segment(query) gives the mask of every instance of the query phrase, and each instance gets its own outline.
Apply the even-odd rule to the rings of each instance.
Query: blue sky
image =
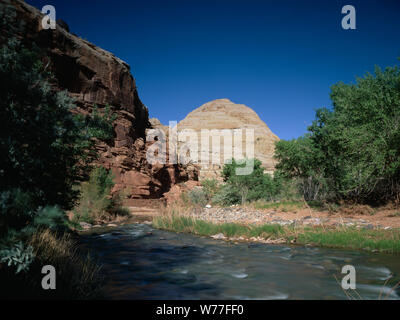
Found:
[[[373,72],[375,64],[383,67],[397,65],[400,54],[400,0],[322,0],[245,1],[241,0],[184,0],[142,1],[112,0],[82,1],[31,0],[27,2],[39,8],[49,3],[55,6],[58,18],[65,20],[69,25],[72,32],[115,54],[129,64],[138,87],[140,98],[149,107],[150,117],[158,117],[162,123],[167,124],[169,120],[182,120],[190,111],[211,100],[228,97],[232,102],[245,104],[254,109],[263,121],[282,139],[295,138],[305,133],[315,114],[315,109],[332,105],[329,98],[330,86],[339,81],[349,83],[368,71]],[[356,8],[357,30],[343,30],[341,26],[341,8],[348,3]]]

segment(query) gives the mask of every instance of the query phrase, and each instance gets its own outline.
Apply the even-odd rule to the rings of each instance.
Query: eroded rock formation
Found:
[[[246,138],[245,129],[254,129],[254,156],[261,161],[263,166],[268,173],[273,173],[276,162],[273,158],[274,150],[274,142],[280,140],[258,116],[252,109],[242,104],[236,104],[228,99],[219,99],[206,103],[188,114],[185,119],[178,123],[178,132],[188,129],[196,130],[198,138],[198,148],[199,152],[198,159],[202,160],[201,149],[201,142],[200,133],[202,129],[214,130],[235,129],[242,129],[242,157],[250,157],[246,153]],[[212,141],[209,142],[209,148],[205,150],[207,158],[211,160],[207,163],[200,163],[201,167],[199,179],[219,178],[224,161],[224,152],[226,144],[223,143],[221,138],[220,153],[221,155],[219,164],[212,164],[212,157],[215,152],[212,147]],[[193,149],[193,142],[187,138],[179,138],[179,143],[180,147],[186,143],[189,149]]]
[[[13,35],[29,46],[34,42],[45,51],[50,60],[52,70],[55,75],[54,89],[59,90],[67,90],[71,96],[75,98],[79,112],[86,113],[91,113],[96,104],[100,111],[108,104],[117,117],[114,125],[115,131],[114,139],[108,143],[99,143],[97,147],[100,153],[100,163],[114,172],[116,185],[114,191],[124,189],[131,198],[159,198],[175,184],[184,181],[197,178],[196,170],[192,166],[189,171],[186,166],[176,165],[161,165],[151,166],[146,159],[146,150],[151,143],[146,141],[145,133],[147,129],[152,127],[148,118],[148,110],[139,98],[134,79],[131,74],[129,65],[112,54],[81,38],[68,32],[68,25],[64,22],[57,25],[55,30],[44,30],[41,23],[43,16],[40,11],[20,0],[1,0],[0,5],[1,13],[6,14],[13,19]]]

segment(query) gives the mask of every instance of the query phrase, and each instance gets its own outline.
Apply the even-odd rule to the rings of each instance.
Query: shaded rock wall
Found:
[[[131,198],[158,198],[170,189],[172,185],[190,179],[198,179],[194,168],[188,168],[178,165],[165,165],[151,166],[146,160],[146,151],[151,143],[145,141],[145,130],[151,127],[148,117],[148,110],[139,98],[134,79],[130,72],[129,65],[109,52],[67,31],[68,27],[65,22],[58,24],[55,30],[45,30],[41,28],[42,15],[40,11],[20,0],[0,0],[0,12],[4,12],[9,9],[16,14],[13,18],[16,27],[13,36],[19,38],[29,46],[34,42],[45,51],[50,60],[52,70],[55,76],[54,86],[55,90],[67,90],[71,96],[75,98],[79,113],[90,113],[96,104],[100,110],[108,104],[117,117],[114,124],[115,134],[114,139],[108,143],[98,143],[97,147],[100,154],[99,163],[110,169],[114,172],[116,185],[114,191],[125,189]],[[10,32],[3,30],[1,35]]]

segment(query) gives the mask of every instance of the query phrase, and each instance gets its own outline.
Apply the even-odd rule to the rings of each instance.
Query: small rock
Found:
[[[209,208],[213,207],[209,204],[208,203],[205,207],[209,209]]]
[[[117,227],[117,225],[112,223],[107,224],[108,227]]]
[[[320,225],[321,224],[321,220],[319,218],[315,218],[314,220],[314,224],[316,225]]]
[[[81,222],[79,223],[82,228],[86,230],[91,228],[93,226],[89,223],[85,222]]]
[[[211,238],[219,240],[223,240],[227,238],[221,233],[220,233],[212,236],[211,237]]]

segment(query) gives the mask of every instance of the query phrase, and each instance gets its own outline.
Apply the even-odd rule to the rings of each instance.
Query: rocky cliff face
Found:
[[[258,116],[252,109],[242,104],[236,104],[227,99],[219,99],[204,104],[187,115],[187,117],[178,123],[178,132],[187,129],[191,129],[196,131],[199,138],[201,129],[213,130],[236,129],[242,129],[242,153],[243,157],[248,157],[245,146],[246,142],[245,129],[254,129],[254,156],[260,160],[267,172],[271,173],[274,171],[275,161],[273,158],[274,150],[274,142],[280,140]],[[220,144],[221,156],[219,164],[206,163],[200,163],[201,167],[199,178],[200,180],[210,178],[219,178],[224,161],[223,157],[225,144]],[[184,145],[186,140],[189,149],[193,149],[192,142],[186,139],[179,139],[179,144]],[[210,146],[206,151],[208,153],[208,159],[212,159],[213,151],[211,141]],[[201,153],[199,153],[199,159],[201,159]]]
[[[99,143],[97,147],[100,153],[100,163],[114,172],[116,185],[115,190],[125,189],[132,198],[159,198],[176,183],[190,179],[196,179],[197,175],[193,166],[190,171],[185,166],[173,165],[165,165],[151,166],[146,159],[146,150],[151,143],[145,141],[145,130],[152,127],[148,118],[148,110],[139,98],[134,79],[131,74],[129,65],[112,54],[77,36],[68,32],[66,23],[57,23],[56,30],[43,30],[41,26],[42,15],[40,11],[20,0],[0,0],[0,13],[11,14],[14,24],[18,26],[15,30],[13,35],[29,45],[34,42],[45,51],[50,60],[52,70],[55,75],[54,89],[59,90],[67,90],[71,96],[75,98],[79,112],[86,113],[91,113],[96,104],[100,110],[108,104],[117,117],[114,124],[115,132],[114,140],[109,143]]]

